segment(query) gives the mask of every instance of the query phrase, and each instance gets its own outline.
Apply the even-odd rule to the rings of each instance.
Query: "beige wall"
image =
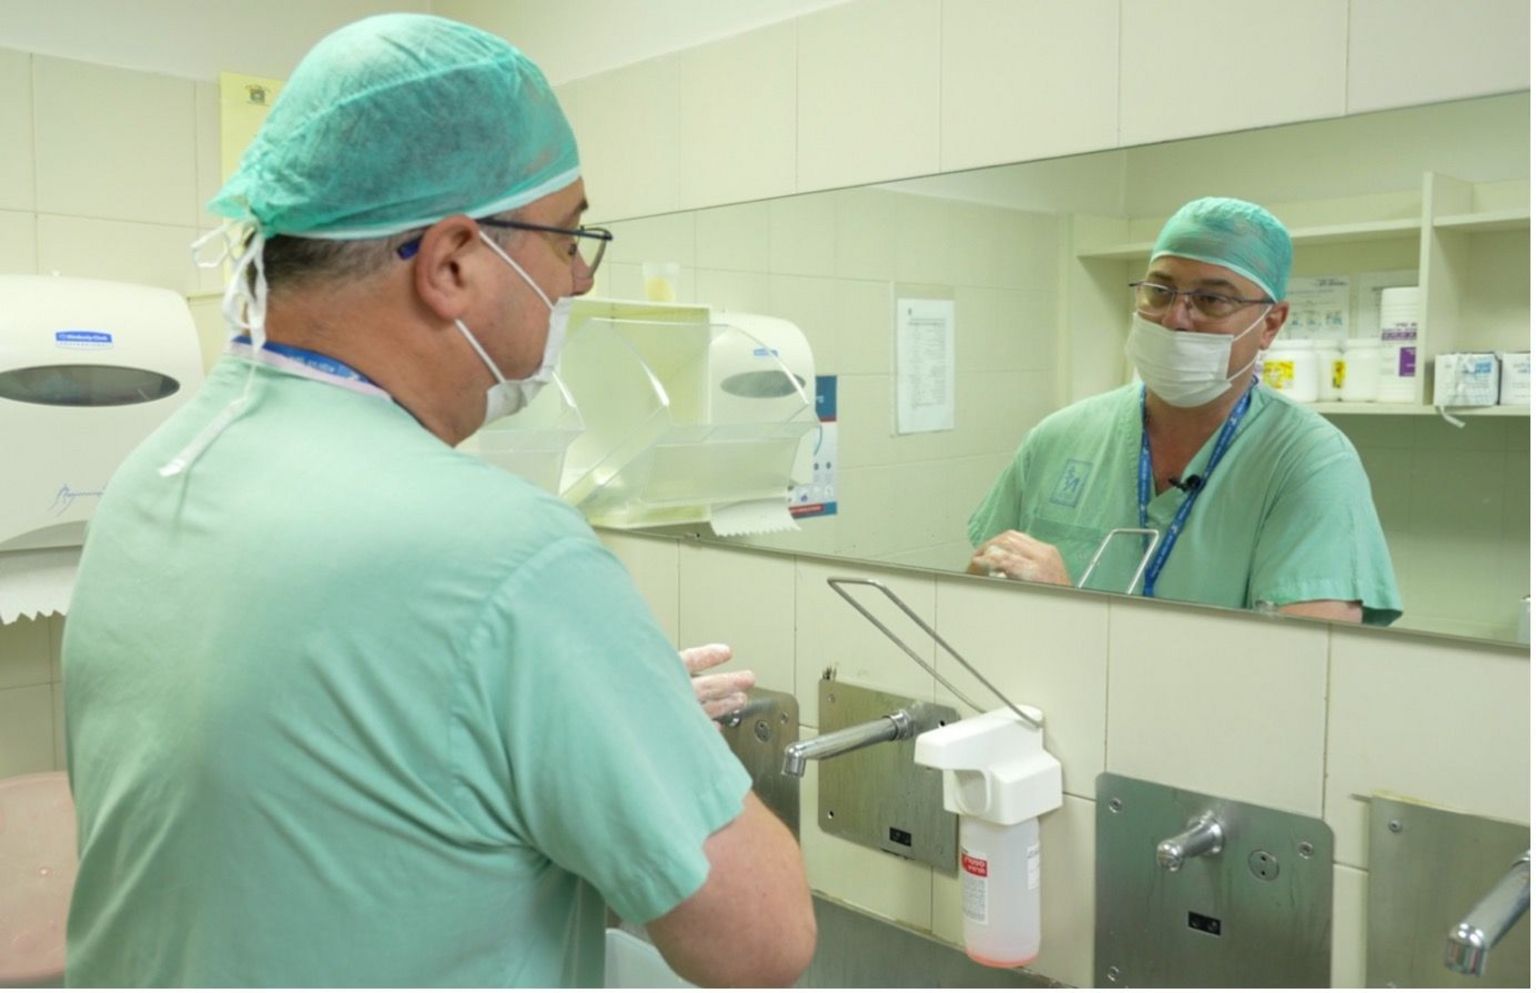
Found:
[[[965,577],[863,567],[606,531],[603,539],[627,565],[667,632],[682,645],[727,640],[736,648],[735,666],[754,669],[761,686],[796,693],[805,736],[817,733],[816,683],[825,667],[837,667],[838,679],[920,699],[954,703],[947,693],[824,585],[829,575],[879,578],[1014,700],[1040,706],[1047,715],[1046,747],[1064,763],[1065,805],[1043,819],[1044,948],[1035,971],[1071,985],[1092,985],[1095,778],[1106,771],[1323,818],[1335,837],[1334,984],[1364,985],[1366,805],[1354,797],[1387,791],[1485,816],[1529,822],[1529,661],[1522,649],[1061,591]],[[958,945],[960,941],[959,887],[952,876],[824,834],[816,824],[816,765],[812,763],[802,789],[801,839],[814,889]],[[876,595],[864,603],[978,702],[985,691]]]

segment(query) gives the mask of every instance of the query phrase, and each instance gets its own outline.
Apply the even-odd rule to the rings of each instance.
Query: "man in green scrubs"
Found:
[[[969,572],[1066,585],[1081,583],[1096,550],[1114,528],[1155,528],[1160,538],[1125,533],[1111,539],[1084,586],[1123,593],[1129,585],[1146,596],[1384,625],[1401,615],[1401,603],[1367,477],[1352,445],[1331,423],[1257,382],[1256,361],[1278,334],[1289,312],[1284,297],[1293,255],[1289,235],[1279,220],[1257,204],[1226,198],[1201,198],[1172,215],[1157,239],[1146,275],[1132,286],[1134,310],[1126,351],[1143,381],[1075,403],[1037,424],[968,522],[974,550]],[[1148,566],[1138,580],[1137,568],[1149,549]]]
[[[579,227],[586,202],[572,133],[541,73],[504,40],[444,19],[396,13],[359,22],[328,36],[300,63],[236,173],[211,207],[246,226],[227,310],[243,330],[196,397],[139,448],[113,478],[89,532],[63,646],[70,774],[78,811],[80,860],[68,927],[67,982],[84,986],[390,987],[603,985],[605,907],[643,924],[675,970],[701,985],[788,984],[807,965],[816,933],[802,862],[792,836],[750,792],[750,780],[696,700],[685,669],[621,566],[571,507],[453,447],[485,423],[520,408],[547,378],[560,345],[567,298],[588,291],[607,233]]]

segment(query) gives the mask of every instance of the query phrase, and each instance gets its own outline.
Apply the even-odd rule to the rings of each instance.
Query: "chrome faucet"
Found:
[[[1169,872],[1179,872],[1187,859],[1221,853],[1225,840],[1224,828],[1213,811],[1207,811],[1199,817],[1191,821],[1183,832],[1159,843],[1155,852],[1157,864]]]
[[[1452,972],[1476,976],[1484,973],[1491,950],[1529,907],[1531,870],[1530,853],[1528,849],[1494,886],[1450,932],[1445,944],[1444,965]]]
[[[917,723],[907,708],[871,721],[819,735],[813,738],[792,743],[785,748],[782,771],[785,775],[803,777],[807,761],[830,758],[882,742],[902,740],[913,737],[916,731]]]

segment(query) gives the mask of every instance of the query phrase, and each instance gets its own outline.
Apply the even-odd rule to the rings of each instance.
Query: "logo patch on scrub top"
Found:
[[[1054,504],[1074,508],[1078,505],[1091,474],[1093,466],[1090,462],[1073,459],[1067,461],[1049,499]]]

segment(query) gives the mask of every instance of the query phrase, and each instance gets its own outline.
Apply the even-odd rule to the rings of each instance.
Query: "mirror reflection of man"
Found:
[[[1343,433],[1318,414],[1285,399],[1258,381],[1257,362],[1282,329],[1290,309],[1284,298],[1293,254],[1289,234],[1279,220],[1259,205],[1228,198],[1202,198],[1186,204],[1168,220],[1157,239],[1145,277],[1131,285],[1135,305],[1126,350],[1142,381],[1078,402],[1046,418],[1027,434],[1015,457],[970,519],[971,572],[1060,585],[1078,584],[1101,541],[1114,528],[1155,528],[1159,535],[1136,591],[1148,596],[1384,625],[1402,614],[1386,543],[1358,455]],[[1128,534],[1114,538],[1086,586],[1124,591],[1152,539]]]

